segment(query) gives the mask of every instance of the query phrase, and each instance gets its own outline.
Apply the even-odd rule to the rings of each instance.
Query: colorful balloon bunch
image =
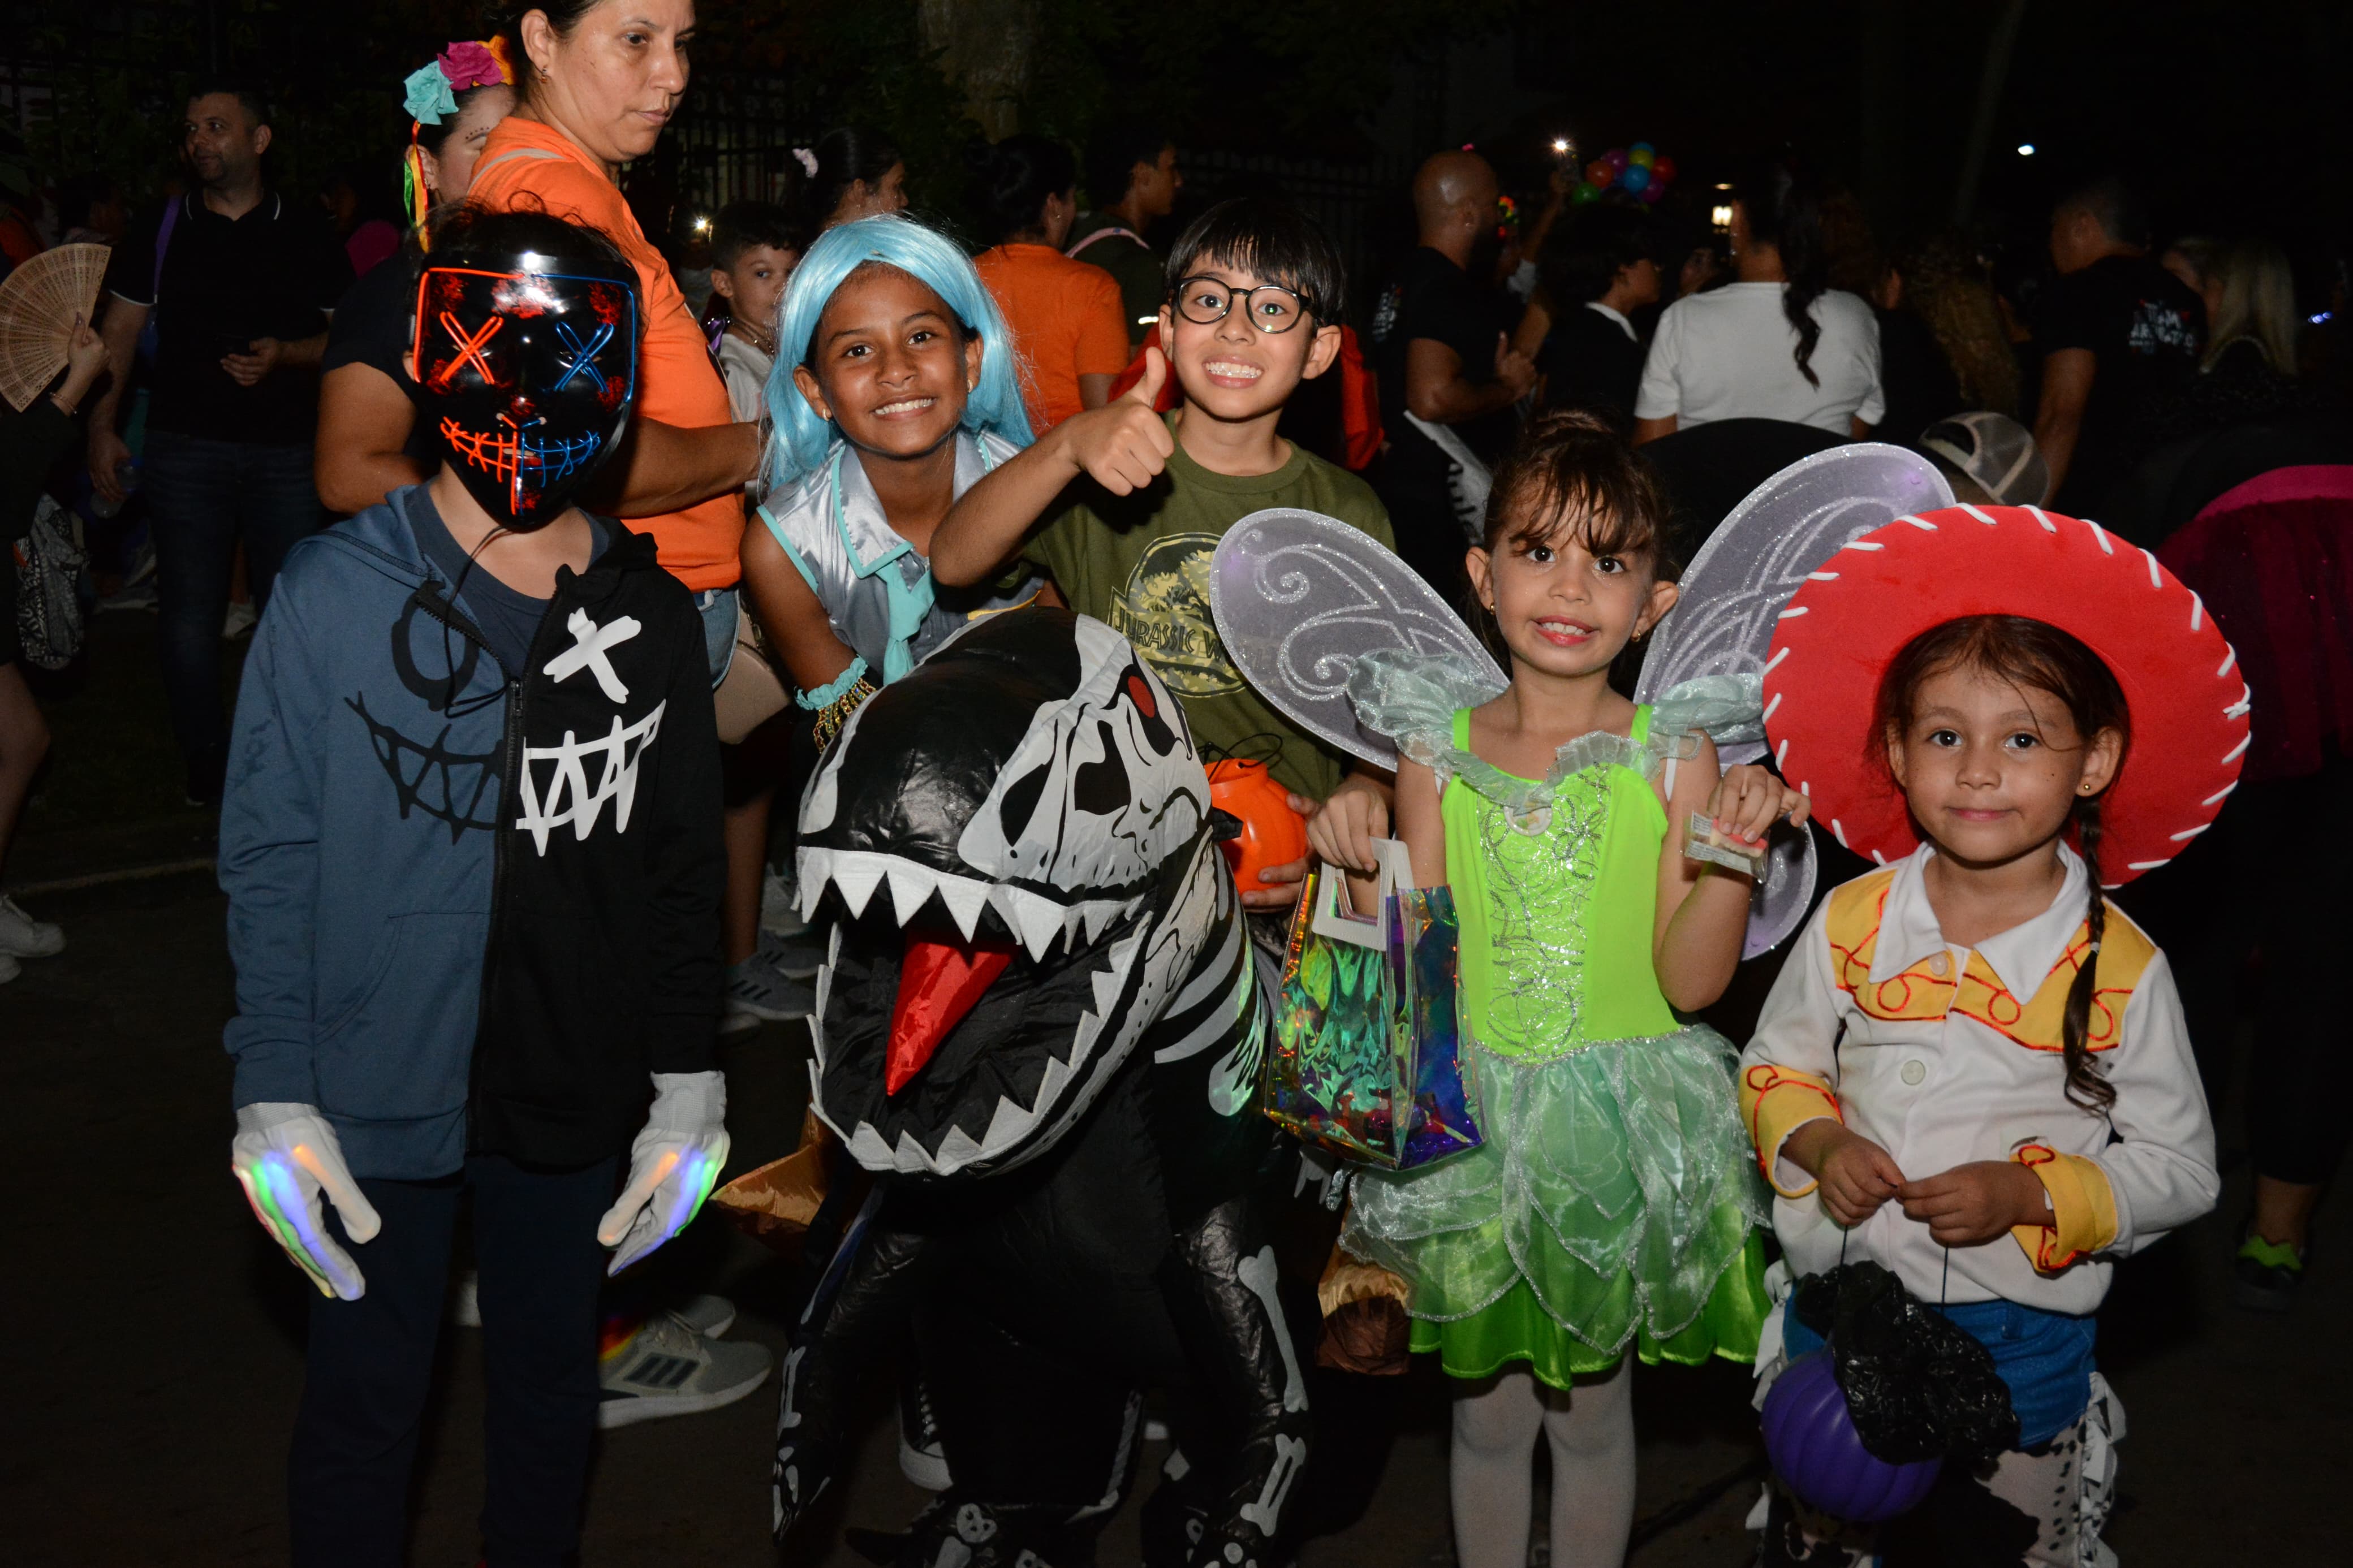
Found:
[[[1602,153],[1585,167],[1585,181],[1571,191],[1570,202],[1579,205],[1598,200],[1609,190],[1620,190],[1651,205],[1662,199],[1675,173],[1675,162],[1646,142]]]

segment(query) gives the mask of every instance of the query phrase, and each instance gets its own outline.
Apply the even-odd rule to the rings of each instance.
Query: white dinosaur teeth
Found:
[[[981,1152],[991,1157],[1004,1153],[1025,1137],[1036,1121],[1037,1114],[1034,1110],[1019,1106],[1008,1097],[1000,1096],[990,1123],[982,1139]]]
[[[972,1139],[960,1125],[952,1125],[943,1140],[935,1160],[936,1169],[943,1174],[952,1174],[983,1153],[982,1145]]]
[[[881,1170],[894,1168],[892,1152],[871,1124],[861,1121],[847,1142],[848,1149],[860,1164],[869,1170]]]
[[[806,921],[813,918],[832,871],[832,855],[830,851],[801,847],[796,854],[796,892],[800,915]]]
[[[902,927],[911,921],[918,910],[929,898],[938,879],[936,874],[912,862],[893,858],[888,862],[887,872],[896,919]]]
[[[911,1130],[902,1131],[892,1159],[893,1168],[904,1173],[941,1173],[931,1155],[923,1148]]]
[[[974,938],[979,915],[987,904],[989,889],[987,885],[979,881],[943,876],[938,882],[938,890],[944,903],[967,942]]]
[[[1097,1012],[1107,1016],[1117,1000],[1128,970],[1144,942],[1145,932],[1138,931],[1113,948],[1108,969],[1095,971],[1090,977]]]
[[[1018,933],[1034,962],[1042,963],[1062,928],[1063,907],[1053,901],[1018,888],[999,885],[991,889],[991,895],[1007,924]]]
[[[861,915],[883,876],[882,865],[845,855],[837,858],[832,872],[832,883],[840,892],[849,913],[854,917]]]
[[[1035,1104],[1041,1108],[1051,1106],[1057,1101],[1073,1075],[1071,1067],[1060,1058],[1049,1056],[1035,1099]]]
[[[1102,1019],[1096,1013],[1090,1011],[1082,1014],[1075,1031],[1069,1058],[1073,1065],[1083,1063],[1087,1058],[1102,1028]]]

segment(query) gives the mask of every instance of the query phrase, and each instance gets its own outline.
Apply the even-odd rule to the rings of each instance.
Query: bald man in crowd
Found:
[[[1485,160],[1466,151],[1436,154],[1420,166],[1413,185],[1419,247],[1402,260],[1377,306],[1371,330],[1388,450],[1379,474],[1401,556],[1451,602],[1461,600],[1463,555],[1478,524],[1461,511],[1448,479],[1454,463],[1442,446],[1413,423],[1443,427],[1490,469],[1508,451],[1518,423],[1514,405],[1534,384],[1535,372],[1529,358],[1510,349],[1508,332],[1515,313],[1494,276],[1501,247],[1497,176]]]

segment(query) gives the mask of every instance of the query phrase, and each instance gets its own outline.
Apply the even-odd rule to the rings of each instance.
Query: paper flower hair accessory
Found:
[[[461,91],[475,86],[508,83],[511,79],[505,66],[491,46],[479,41],[454,41],[438,57],[438,66],[453,91]]]
[[[437,61],[419,68],[405,79],[404,109],[416,122],[438,125],[445,116],[455,112],[457,107],[450,82],[441,65]]]
[[[405,80],[404,108],[417,123],[437,125],[456,110],[455,93],[479,86],[512,83],[512,74],[503,57],[500,41],[460,40],[450,43],[434,61],[411,73]]]
[[[439,125],[457,111],[456,93],[485,85],[512,85],[515,79],[503,38],[452,41],[436,59],[405,78],[404,110],[412,117],[412,141],[403,163],[404,204],[416,225],[422,225],[428,202],[417,135],[422,125]]]
[[[812,149],[797,147],[790,150],[793,156],[802,168],[807,177],[815,178],[818,173],[818,162]]]

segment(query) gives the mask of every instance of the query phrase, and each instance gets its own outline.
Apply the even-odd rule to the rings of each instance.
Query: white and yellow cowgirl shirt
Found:
[[[2105,1113],[2083,1110],[2066,1098],[2061,1026],[2067,993],[2089,950],[2084,863],[2063,845],[2066,881],[2047,911],[1968,951],[1946,942],[1925,890],[1924,871],[1935,849],[1925,845],[1906,859],[1837,888],[1812,918],[1774,986],[1740,1066],[1740,1108],[1776,1197],[1774,1227],[1796,1275],[1826,1271],[1845,1259],[1879,1261],[1924,1302],[2001,1300],[2079,1316],[2095,1310],[2108,1289],[2113,1258],[2130,1254],[2212,1208],[2219,1190],[2211,1121],[2166,957],[2113,903],[2108,906],[2086,1042],[2116,1097]],[[1892,1199],[1847,1237],[1818,1199],[1813,1180],[1780,1153],[1791,1131],[1819,1117],[1833,1117],[1885,1149],[1908,1179],[1920,1180],[1969,1162],[2013,1160],[2032,1167],[2050,1198],[2049,1222],[1971,1248],[1945,1249]]]

